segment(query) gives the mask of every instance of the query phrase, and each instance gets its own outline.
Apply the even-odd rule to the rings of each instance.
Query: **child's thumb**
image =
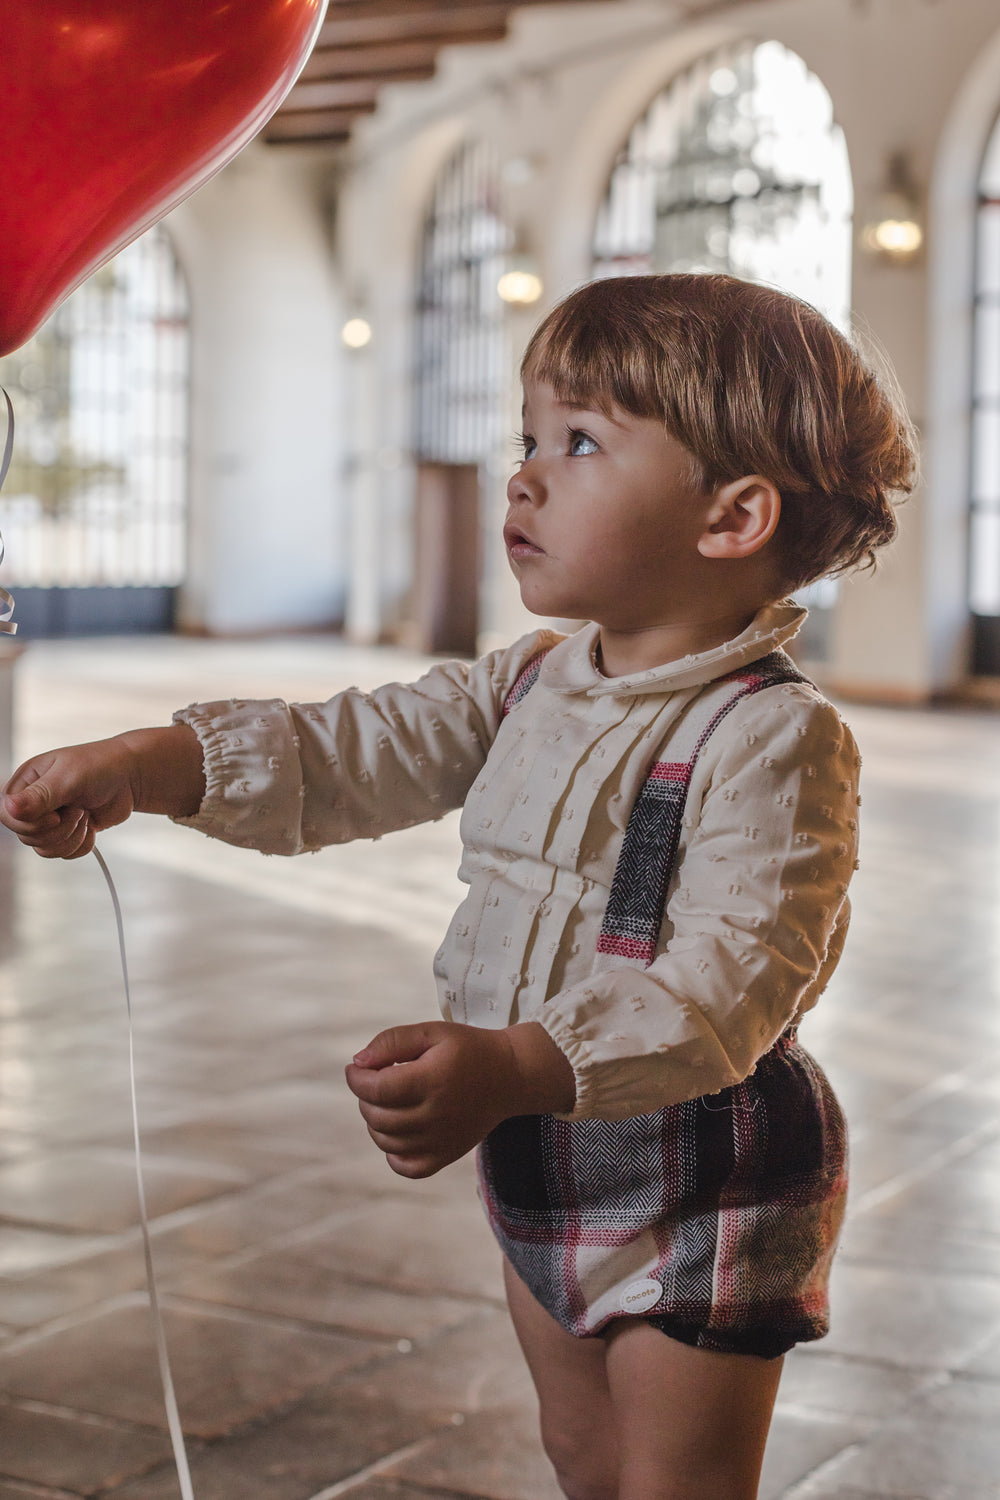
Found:
[[[50,811],[53,805],[53,789],[42,778],[5,795],[4,802],[6,811],[12,816],[22,821],[34,821]]]

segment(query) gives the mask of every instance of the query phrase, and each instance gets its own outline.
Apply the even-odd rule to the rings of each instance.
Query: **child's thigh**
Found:
[[[617,1495],[618,1458],[614,1414],[607,1378],[605,1340],[598,1338],[579,1339],[566,1332],[535,1299],[507,1261],[503,1262],[508,1303],[516,1332],[538,1394],[543,1443],[567,1495],[603,1497]]]
[[[619,1500],[755,1500],[769,1427],[783,1361],[697,1349],[672,1339],[645,1322],[622,1320],[608,1332],[606,1368],[621,1450]]]

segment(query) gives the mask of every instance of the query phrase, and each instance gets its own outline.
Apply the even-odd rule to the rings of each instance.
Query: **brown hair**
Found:
[[[770,478],[782,496],[782,516],[776,536],[782,549],[783,587],[795,589],[814,579],[873,562],[875,550],[894,539],[897,528],[891,500],[911,490],[916,467],[914,434],[899,398],[866,363],[854,346],[813,307],[787,294],[724,275],[676,274],[623,277],[591,282],[571,294],[545,318],[532,337],[522,361],[522,373],[552,385],[558,398],[661,420],[667,432],[695,455],[699,488],[710,490],[748,473]]]

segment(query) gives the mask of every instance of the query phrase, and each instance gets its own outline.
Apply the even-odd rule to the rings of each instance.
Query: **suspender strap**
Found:
[[[548,651],[544,649],[524,666],[507,694],[502,707],[502,716],[506,717],[513,708],[519,703],[535,684]]]
[[[648,966],[655,957],[666,904],[667,892],[676,861],[686,802],[698,758],[714,731],[739,702],[771,686],[793,682],[808,682],[783,651],[779,650],[709,685],[692,703],[685,716],[685,738],[692,749],[685,761],[655,761],[633,806],[617,862],[597,947],[598,954],[634,965]]]

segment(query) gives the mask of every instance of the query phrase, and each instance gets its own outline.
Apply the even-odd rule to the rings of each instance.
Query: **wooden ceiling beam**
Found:
[[[297,113],[276,115],[269,123],[264,134],[264,139],[275,144],[322,143],[342,143],[348,141],[352,129],[357,120],[370,111],[359,109],[305,111]]]
[[[388,77],[403,72],[425,69],[433,73],[440,46],[432,42],[405,42],[380,46],[371,46],[316,50],[310,57],[300,77],[301,82],[322,81],[367,75]]]
[[[446,46],[502,41],[506,37],[511,14],[519,8],[518,0],[331,0],[314,50],[298,82],[262,135],[269,142],[325,141],[336,144],[347,140],[356,117],[374,111],[380,86],[390,83],[425,81],[434,75],[439,51]],[[686,0],[689,6],[712,5],[719,0]],[[574,0],[545,0],[548,5],[578,2]]]
[[[450,7],[413,0],[407,5],[376,5],[374,0],[359,0],[359,3],[328,12],[317,41],[317,48],[369,45],[407,40],[433,40],[445,45],[461,40],[503,39],[510,13],[515,7],[512,3],[466,4]]]
[[[378,91],[383,79],[363,76],[362,78],[302,83],[296,84],[281,107],[280,115],[316,110],[348,108],[374,110]]]

